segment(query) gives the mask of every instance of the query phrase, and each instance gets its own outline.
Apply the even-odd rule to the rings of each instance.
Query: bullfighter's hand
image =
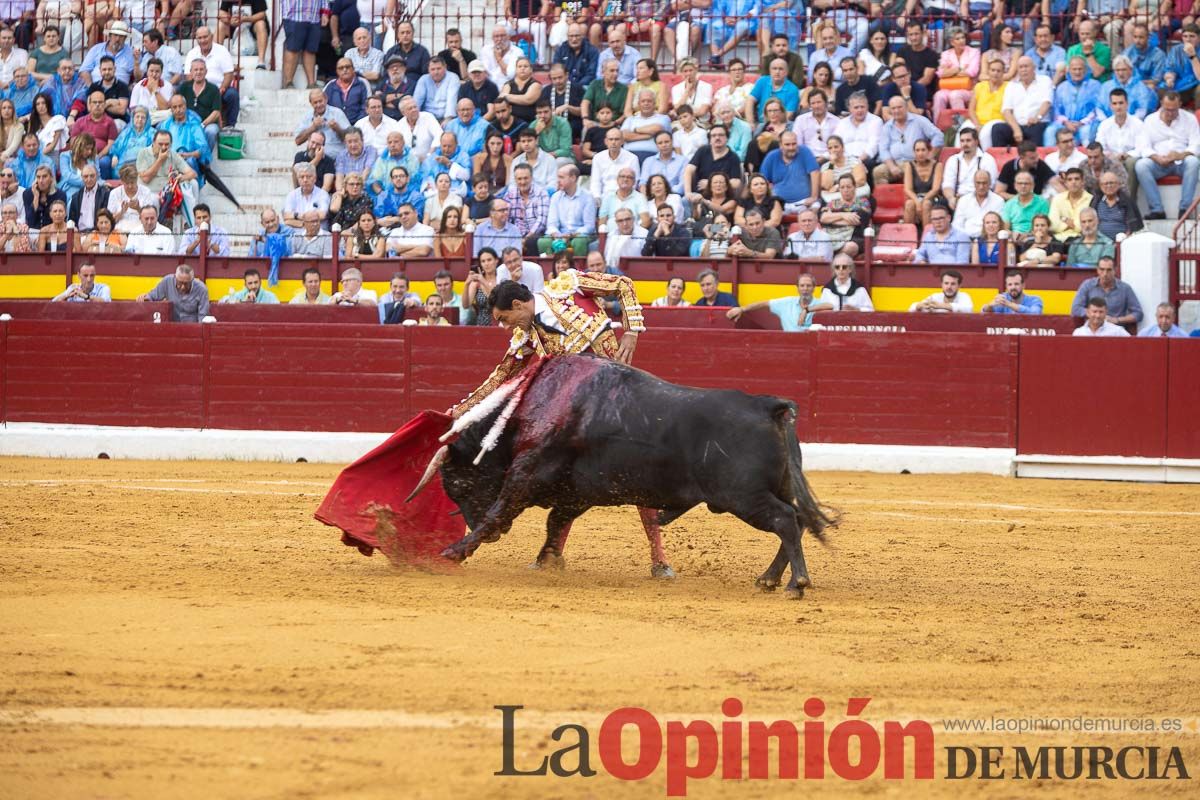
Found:
[[[636,333],[632,333],[626,332],[621,338],[617,354],[615,360],[619,363],[627,365],[631,365],[634,352],[636,348],[638,336]]]

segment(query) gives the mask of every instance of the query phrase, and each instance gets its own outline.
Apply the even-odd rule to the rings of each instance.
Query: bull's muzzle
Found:
[[[443,445],[432,457],[421,478],[417,485],[406,499],[405,502],[409,502],[423,490],[443,464],[448,457],[448,445]]]

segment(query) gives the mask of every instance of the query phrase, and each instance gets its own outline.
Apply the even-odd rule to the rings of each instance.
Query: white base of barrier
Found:
[[[9,423],[0,427],[0,456],[17,456],[92,459],[105,455],[113,459],[274,461],[278,462],[349,463],[384,441],[389,433],[257,431],[177,428],[145,428],[29,423]],[[1088,457],[1017,455],[1012,448],[990,448],[806,443],[802,444],[805,470],[929,474],[981,473],[1005,476],[1187,483],[1200,483],[1200,460],[1112,457]]]
[[[385,440],[389,434],[380,433],[259,431],[208,429],[99,426],[30,423],[8,423],[0,428],[0,455],[64,458],[97,458],[103,454],[114,459],[181,460],[228,460],[251,461],[349,463]]]
[[[1200,483],[1200,459],[1143,458],[1112,456],[1080,457],[1040,455],[1021,455],[1015,457],[1017,477],[1109,480],[1178,483]]]
[[[1006,448],[993,448],[812,443],[811,443],[802,443],[804,470],[825,471],[858,471],[888,473],[906,472],[917,474],[980,473],[1006,476],[1012,476],[1015,450]]]

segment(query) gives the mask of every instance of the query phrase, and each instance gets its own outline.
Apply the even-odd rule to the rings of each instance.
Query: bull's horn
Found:
[[[417,485],[404,502],[409,502],[423,490],[438,470],[448,457],[448,445],[443,445],[435,454],[430,461],[422,477]]]

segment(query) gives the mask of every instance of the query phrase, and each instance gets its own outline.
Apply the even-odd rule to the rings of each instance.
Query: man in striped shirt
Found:
[[[521,236],[521,250],[526,255],[537,255],[537,239],[544,234],[548,218],[550,201],[548,193],[545,188],[534,184],[532,169],[528,164],[521,164],[514,167],[512,183],[501,197],[508,203],[510,211],[509,221],[516,226]]]

